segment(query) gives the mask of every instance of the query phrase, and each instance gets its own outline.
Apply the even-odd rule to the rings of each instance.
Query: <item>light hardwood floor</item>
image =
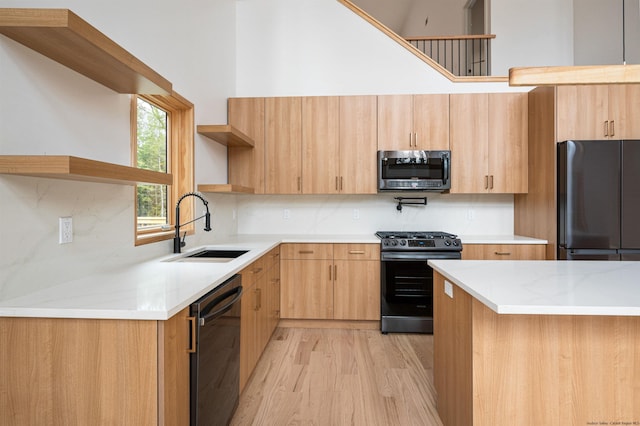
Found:
[[[416,334],[382,334],[376,330],[277,328],[241,396],[239,406],[230,425],[356,425],[375,426],[406,425],[435,426],[442,425],[435,408],[432,367],[433,363],[433,336]]]

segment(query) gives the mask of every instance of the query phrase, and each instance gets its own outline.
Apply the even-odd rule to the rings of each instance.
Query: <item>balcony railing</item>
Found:
[[[459,76],[487,76],[491,75],[490,59],[490,40],[496,37],[493,35],[461,35],[463,36],[417,37],[410,37],[405,39],[411,44],[426,55],[430,57],[454,75]]]

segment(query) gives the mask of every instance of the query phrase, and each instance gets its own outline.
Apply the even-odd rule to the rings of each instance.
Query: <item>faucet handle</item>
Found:
[[[180,243],[180,247],[185,247],[186,245],[186,236],[187,232],[185,231],[183,235],[183,237]]]

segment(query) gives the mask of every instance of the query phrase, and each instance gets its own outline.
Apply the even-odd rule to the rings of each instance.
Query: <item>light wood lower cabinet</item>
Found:
[[[25,318],[0,318],[0,414],[0,424],[115,424],[160,425],[189,424],[189,340],[188,307],[167,321]]]
[[[279,320],[280,285],[279,278],[279,248],[275,248],[241,271],[243,291],[241,310],[240,365],[240,391],[242,392],[275,328]]]
[[[380,281],[379,244],[283,244],[281,266],[282,281],[281,294],[281,317],[291,319],[379,320],[380,310]]]
[[[462,254],[462,260],[545,260],[546,245],[542,244],[464,244]]]

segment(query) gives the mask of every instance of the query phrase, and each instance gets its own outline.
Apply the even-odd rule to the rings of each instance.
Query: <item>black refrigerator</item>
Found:
[[[558,259],[571,260],[631,260],[640,261],[640,140],[590,140],[586,141],[564,141],[557,145],[558,248]]]

